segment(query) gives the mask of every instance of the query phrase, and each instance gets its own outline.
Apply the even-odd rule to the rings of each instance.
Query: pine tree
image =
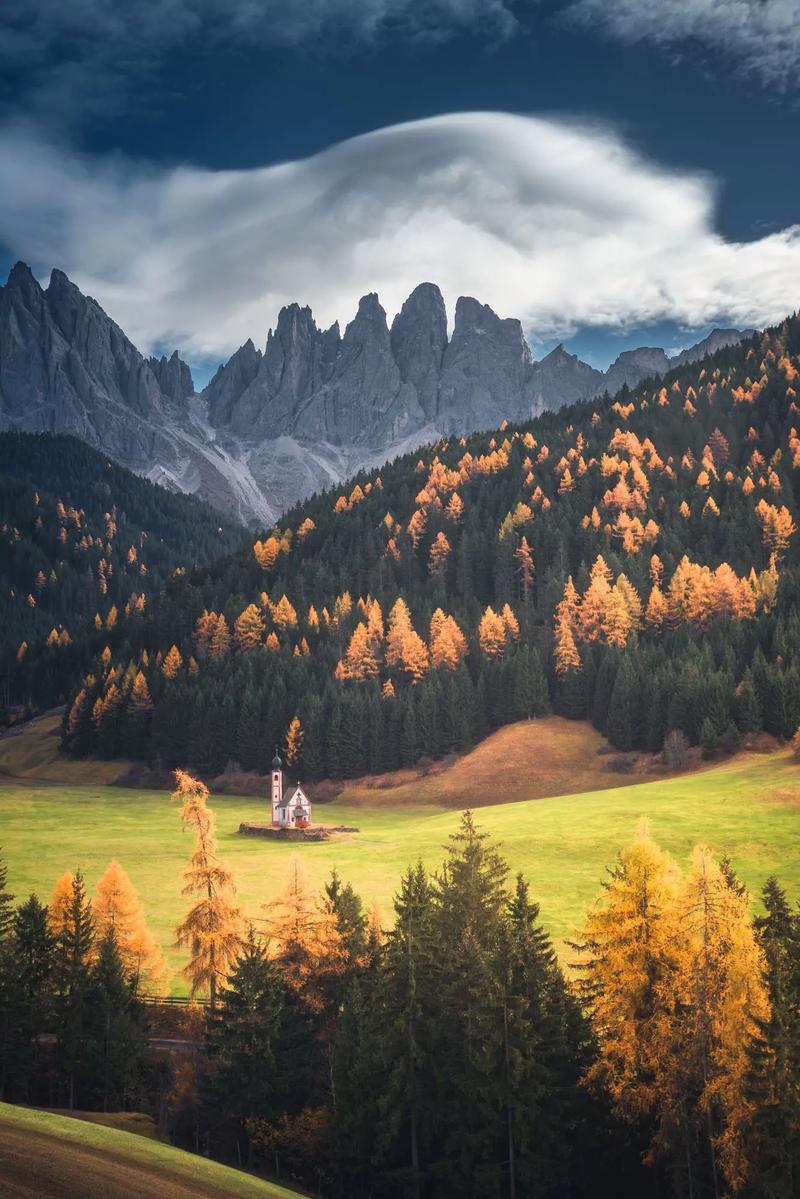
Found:
[[[136,980],[126,972],[118,949],[114,925],[109,925],[100,941],[96,959],[91,969],[86,992],[86,1085],[103,1111],[125,1109],[133,1095],[137,1093],[142,1078],[144,1047],[144,1009],[136,994]]]
[[[281,1077],[281,1049],[286,1013],[286,1002],[282,980],[264,945],[251,927],[232,965],[228,979],[220,991],[217,1007],[210,1017],[207,1035],[207,1045],[211,1069],[208,1087],[210,1100],[227,1116],[241,1123],[254,1117],[275,1121],[281,1113],[286,1094],[286,1078]]]
[[[433,889],[421,862],[414,868],[409,868],[403,876],[394,902],[395,922],[387,937],[381,993],[385,1007],[385,1038],[381,1058],[387,1064],[379,1102],[384,1116],[378,1131],[378,1150],[381,1161],[398,1166],[399,1181],[406,1182],[411,1199],[420,1199],[434,1155],[436,1112],[430,1081],[435,1075],[434,1052],[434,1014],[436,1002],[436,954],[434,934]]]
[[[476,827],[471,812],[464,813],[458,833],[451,838],[446,861],[436,881],[434,932],[438,952],[437,987],[439,998],[435,1051],[439,1074],[436,1102],[447,1118],[439,1127],[437,1170],[446,1193],[477,1196],[485,1192],[488,1180],[497,1172],[495,1154],[499,1130],[498,1112],[502,1110],[502,1089],[495,1065],[502,1057],[502,991],[493,958],[502,933],[507,866]]]
[[[82,875],[78,871],[72,879],[70,895],[64,904],[62,913],[56,914],[54,957],[55,1029],[57,1040],[57,1062],[59,1073],[66,1085],[67,1106],[72,1109],[80,1092],[86,1052],[86,1006],[89,981],[89,968],[94,940],[94,931],[90,904],[86,896]]]
[[[766,959],[766,981],[769,999],[769,1016],[758,1020],[748,1052],[749,1064],[746,1080],[746,1096],[753,1110],[750,1158],[754,1163],[752,1189],[772,1199],[788,1199],[797,1193],[800,1176],[800,916],[791,911],[784,891],[772,876],[761,891],[766,915],[756,917],[754,922],[759,942]]]
[[[9,1030],[11,1034],[6,1082],[21,1102],[34,1102],[36,1097],[36,1079],[40,1072],[41,1055],[46,1052],[39,1037],[52,1028],[53,1002],[54,939],[48,924],[47,910],[33,895],[15,912],[11,953],[13,973]]]

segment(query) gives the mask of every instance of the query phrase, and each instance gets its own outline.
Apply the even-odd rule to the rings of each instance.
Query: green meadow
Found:
[[[793,899],[800,898],[800,770],[788,750],[764,755],[743,755],[722,765],[683,776],[602,790],[483,807],[475,813],[479,826],[500,845],[512,869],[525,873],[551,935],[561,944],[576,932],[619,848],[632,838],[640,817],[648,816],[655,838],[685,864],[694,844],[701,841],[731,858],[740,877],[754,892],[775,872]],[[182,956],[171,948],[172,930],[188,904],[181,894],[181,871],[192,848],[192,834],[182,829],[179,808],[166,793],[101,786],[62,786],[11,783],[0,786],[0,840],[9,869],[9,887],[20,899],[34,890],[46,901],[57,878],[67,869],[83,871],[90,894],[110,859],[119,859],[141,894],[149,924],[177,970]],[[333,867],[358,890],[368,908],[375,902],[388,924],[398,876],[417,857],[434,869],[459,821],[458,811],[426,806],[391,806],[390,797],[377,795],[373,805],[349,805],[343,800],[316,807],[315,816],[320,822],[358,825],[359,833],[322,843],[284,844],[238,835],[240,821],[266,819],[265,799],[212,795],[222,857],[236,875],[241,906],[256,921],[264,905],[283,888],[290,865],[298,859],[311,886],[320,887]]]

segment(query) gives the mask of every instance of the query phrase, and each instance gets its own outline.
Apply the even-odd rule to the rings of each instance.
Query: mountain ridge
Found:
[[[151,480],[200,497],[244,522],[268,525],[300,499],[444,434],[464,435],[618,389],[703,355],[710,344],[720,349],[747,334],[719,328],[672,360],[663,349],[648,347],[625,351],[602,373],[559,346],[536,362],[517,318],[502,318],[474,297],[458,297],[451,336],[442,292],[434,283],[422,282],[412,292],[390,324],[375,292],[361,298],[355,315],[341,334],[338,323],[319,329],[309,306],[284,305],[261,351],[250,338],[218,369],[203,391],[195,392],[190,368],[177,353],[146,359],[96,301],[83,293],[57,268],[43,289],[25,263],[16,263],[0,293],[0,429],[73,434]]]

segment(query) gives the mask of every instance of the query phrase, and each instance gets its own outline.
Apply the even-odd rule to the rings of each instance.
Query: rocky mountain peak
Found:
[[[444,353],[448,342],[446,309],[440,289],[432,283],[422,283],[414,289],[393,321],[390,336],[392,353],[397,364],[402,381],[411,385],[415,390],[426,419],[431,420],[437,413],[439,380]]]

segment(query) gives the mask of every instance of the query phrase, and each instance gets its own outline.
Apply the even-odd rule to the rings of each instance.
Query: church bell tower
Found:
[[[273,823],[279,823],[279,808],[282,798],[282,762],[276,746],[275,755],[272,762],[272,781],[271,785],[272,819]]]

